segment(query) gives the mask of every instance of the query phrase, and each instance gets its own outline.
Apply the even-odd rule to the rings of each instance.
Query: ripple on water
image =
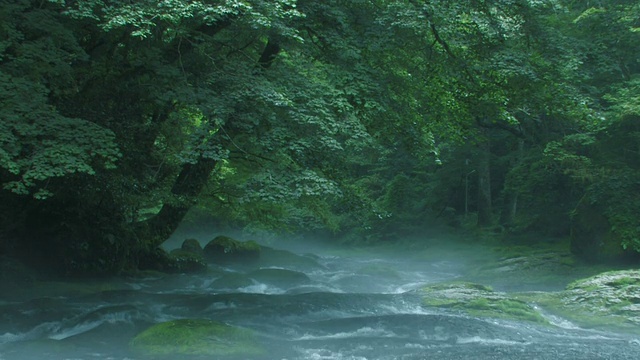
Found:
[[[339,339],[359,338],[363,338],[398,337],[398,335],[393,332],[382,327],[363,327],[354,331],[348,332],[341,332],[323,335],[316,335],[306,334],[299,338],[298,341],[316,340]]]

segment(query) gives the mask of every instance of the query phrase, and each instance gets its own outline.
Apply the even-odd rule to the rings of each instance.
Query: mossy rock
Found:
[[[182,319],[157,324],[152,326],[135,337],[129,344],[134,353],[149,358],[175,359],[177,357],[209,357],[219,359],[257,357],[265,354],[265,350],[257,341],[253,333],[249,330],[231,326],[215,321],[204,319]]]
[[[636,334],[640,334],[640,270],[609,271],[584,279],[575,281],[568,285],[565,291],[553,293],[525,294],[530,300],[534,301],[547,311],[568,320],[577,325],[590,328],[630,332]]]
[[[204,250],[203,249],[206,259],[216,262],[252,261],[258,260],[260,258],[261,246],[254,241],[239,241],[226,236],[218,236],[205,245]]]
[[[548,323],[546,319],[534,308],[525,302],[514,298],[508,297],[507,294],[493,291],[490,287],[478,284],[463,282],[454,282],[427,286],[422,288],[423,300],[424,305],[451,309],[465,313],[472,316],[506,319],[511,320],[527,321],[539,323]]]
[[[306,274],[292,270],[276,268],[265,268],[263,269],[259,269],[249,273],[248,276],[258,282],[283,288],[286,287],[290,287],[310,283],[310,279]]]
[[[173,261],[174,271],[181,272],[201,272],[207,269],[207,263],[202,255],[194,252],[188,251],[181,249],[174,249],[170,254],[170,259]]]
[[[214,289],[236,289],[246,287],[253,285],[253,281],[246,275],[239,273],[228,273],[213,281],[211,285]]]
[[[182,250],[196,254],[202,256],[204,255],[203,249],[200,243],[197,239],[189,238],[190,239],[185,239],[181,245],[181,250]]]

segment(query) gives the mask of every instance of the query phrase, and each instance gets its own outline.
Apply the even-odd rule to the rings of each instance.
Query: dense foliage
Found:
[[[150,258],[195,205],[224,225],[294,232],[321,232],[352,241],[393,240],[419,231],[437,218],[455,226],[470,222],[511,233],[534,232],[551,236],[572,236],[573,251],[591,257],[616,256],[628,250],[640,251],[639,195],[640,83],[640,6],[634,1],[579,2],[558,0],[434,1],[311,0],[235,1],[0,0],[0,171],[1,251],[17,253],[67,273],[110,273],[150,264]]]

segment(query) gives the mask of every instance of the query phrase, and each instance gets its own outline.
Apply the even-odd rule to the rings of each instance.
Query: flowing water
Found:
[[[129,351],[128,343],[138,333],[153,324],[174,319],[193,318],[211,319],[254,330],[268,354],[264,359],[552,359],[639,359],[640,343],[634,336],[578,328],[557,318],[555,327],[512,321],[475,318],[444,309],[424,306],[419,289],[424,285],[460,278],[465,269],[452,258],[441,257],[430,261],[418,260],[410,254],[389,256],[388,254],[371,252],[303,254],[284,258],[285,253],[271,250],[272,260],[244,266],[212,266],[211,273],[195,275],[177,275],[127,279],[114,288],[71,295],[36,294],[0,301],[0,360],[65,359],[139,359]],[[286,269],[307,275],[278,280],[255,272],[257,268]],[[216,280],[230,274],[249,274],[250,283],[235,285]]]

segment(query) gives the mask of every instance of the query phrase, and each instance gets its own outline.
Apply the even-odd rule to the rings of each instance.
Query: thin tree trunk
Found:
[[[190,163],[184,164],[172,188],[171,192],[178,200],[174,202],[165,203],[162,207],[159,213],[145,222],[143,230],[146,236],[147,245],[152,248],[156,247],[160,245],[173,234],[189,210],[195,202],[197,197],[206,185],[210,175],[218,162],[211,159],[200,157],[196,163],[192,164]]]
[[[519,194],[517,191],[510,187],[505,187],[504,192],[505,192],[504,199],[503,208],[500,215],[500,224],[507,228],[513,226],[517,212],[517,206]],[[524,139],[518,139],[518,147],[515,159],[512,161],[511,166],[512,169],[518,166],[522,162],[522,158],[524,153]]]
[[[478,205],[477,203],[478,218],[477,225],[481,227],[492,225],[492,211],[491,188],[490,163],[491,152],[488,133],[485,140],[481,145],[478,166]],[[485,131],[486,134],[489,131]]]
[[[200,157],[195,164],[187,163],[183,165],[180,173],[176,179],[171,192],[179,200],[175,202],[164,203],[158,214],[141,224],[142,228],[138,228],[141,237],[145,243],[149,248],[154,248],[160,245],[173,234],[188,212],[207,183],[210,175],[218,162],[208,158]],[[265,46],[261,55],[257,62],[261,69],[268,69],[280,51],[280,47],[278,43],[272,39],[269,39]]]

